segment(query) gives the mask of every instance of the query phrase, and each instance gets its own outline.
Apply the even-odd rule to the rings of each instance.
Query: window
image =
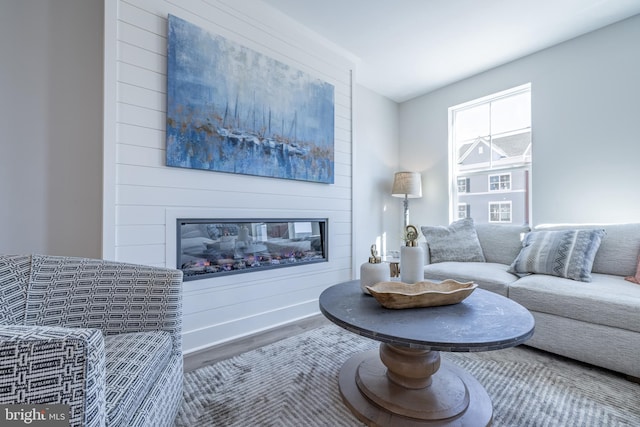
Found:
[[[470,207],[468,204],[464,203],[459,203],[458,206],[458,212],[457,219],[462,219],[471,217],[470,216]]]
[[[503,191],[511,189],[511,174],[509,173],[507,174],[489,175],[489,191]]]
[[[531,84],[524,85],[455,106],[449,108],[449,140],[451,188],[450,213],[451,221],[463,216],[461,205],[466,205],[466,216],[473,210],[475,223],[495,222],[530,223],[530,176],[532,165]],[[500,192],[500,202],[491,201],[494,192]]]
[[[470,181],[469,178],[460,177],[462,178],[458,178],[457,182],[458,188],[458,193],[465,193],[469,192],[469,185]]]
[[[489,202],[489,223],[511,223],[512,213],[512,201],[506,201],[504,202]]]

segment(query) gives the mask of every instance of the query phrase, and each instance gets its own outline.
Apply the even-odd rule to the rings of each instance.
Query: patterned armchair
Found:
[[[182,271],[92,259],[39,255],[0,255],[0,404],[65,404],[70,406],[70,426],[172,426],[182,398],[183,365],[181,335],[182,303],[181,299]]]

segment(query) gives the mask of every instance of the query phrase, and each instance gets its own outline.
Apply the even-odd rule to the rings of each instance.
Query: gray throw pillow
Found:
[[[499,263],[509,266],[514,260],[520,252],[522,248],[522,241],[524,237],[532,229],[527,225],[499,224],[493,223],[477,223],[475,227],[486,262],[491,263]]]
[[[547,231],[537,231],[528,233],[523,240],[523,247],[520,253],[511,265],[509,271],[519,275],[534,273],[545,274],[586,282],[590,282],[594,259],[605,231],[601,229],[583,230]]]
[[[451,261],[464,262],[486,262],[480,245],[474,224],[473,219],[468,218],[452,222],[449,226],[421,226],[422,233],[425,237],[429,253],[431,263],[447,262]]]

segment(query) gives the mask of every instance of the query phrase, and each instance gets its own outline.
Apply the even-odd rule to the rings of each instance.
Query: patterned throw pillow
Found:
[[[635,276],[633,276],[625,277],[625,280],[638,284],[640,284],[640,255],[638,258],[638,265],[636,271]]]
[[[485,262],[485,258],[480,245],[473,220],[469,217],[452,223],[448,226],[422,226],[421,230],[426,240],[429,252],[431,263],[435,263],[452,261],[465,262]]]
[[[606,231],[599,229],[578,229],[576,230],[554,231],[537,231],[528,233],[523,240],[523,247],[519,254],[510,267],[509,272],[520,275],[534,273],[551,275],[586,282],[591,282],[591,272],[595,256]]]

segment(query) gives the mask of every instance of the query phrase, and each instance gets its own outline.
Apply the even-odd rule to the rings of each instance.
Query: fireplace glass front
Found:
[[[213,277],[230,274],[293,266],[328,261],[327,252],[327,219],[182,219],[177,219],[177,267],[183,271],[184,281]]]

